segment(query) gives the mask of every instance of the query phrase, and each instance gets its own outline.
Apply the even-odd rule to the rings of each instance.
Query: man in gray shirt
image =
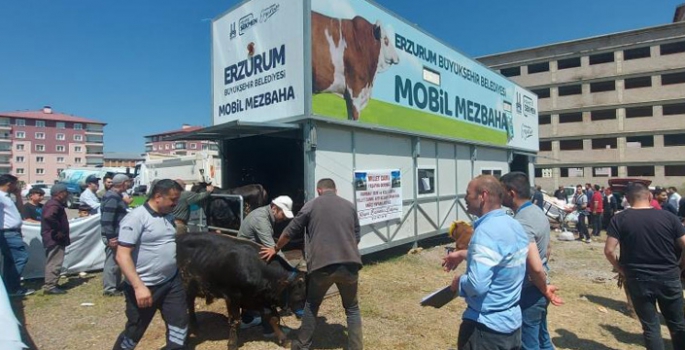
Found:
[[[529,247],[527,259],[527,272],[528,278],[524,279],[521,295],[520,304],[522,315],[522,325],[521,330],[522,350],[539,349],[543,350],[554,349],[547,328],[547,313],[548,299],[555,305],[559,305],[564,302],[555,294],[557,287],[547,284],[547,261],[549,256],[550,228],[548,219],[541,209],[531,203],[531,189],[527,174],[520,172],[511,172],[501,177],[500,181],[504,186],[506,193],[503,199],[503,204],[515,211],[515,218],[523,227],[529,238]]]
[[[113,349],[135,349],[154,316],[159,308],[167,328],[167,344],[165,349],[185,349],[188,327],[186,296],[178,270],[176,260],[176,233],[171,212],[178,201],[182,187],[172,180],[164,179],[155,184],[146,203],[130,212],[120,223],[116,260],[126,278],[123,289],[126,300],[126,310],[127,322],[124,330],[117,339]]]
[[[358,245],[360,238],[360,228],[356,208],[352,203],[338,196],[334,181],[330,179],[322,179],[317,182],[317,192],[319,197],[306,203],[286,228],[274,247],[266,247],[262,249],[262,257],[268,260],[272,257],[293,238],[305,235],[305,253],[308,274],[307,299],[300,329],[297,338],[292,345],[292,349],[303,350],[310,349],[316,324],[316,317],[323,298],[330,287],[335,284],[338,288],[347,317],[348,339],[348,350],[359,350],[363,349],[361,316],[357,296],[359,271],[362,266]]]
[[[190,216],[190,206],[196,204],[200,203],[209,197],[216,187],[208,185],[205,192],[199,193],[183,190],[180,195],[179,202],[173,210],[174,221],[176,226],[176,230],[178,235],[186,234],[189,231],[187,227]],[[179,179],[174,180],[185,190],[186,185],[184,181]]]
[[[260,207],[252,211],[246,216],[241,225],[239,230],[238,237],[243,238],[268,247],[275,247],[275,242],[273,237],[274,233],[274,224],[289,219],[293,219],[292,204],[292,199],[288,196],[279,196],[268,205]]]

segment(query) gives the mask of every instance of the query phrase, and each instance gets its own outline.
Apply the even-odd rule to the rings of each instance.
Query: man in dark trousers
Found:
[[[101,218],[101,231],[103,244],[105,245],[105,260],[103,270],[103,295],[108,296],[121,296],[122,292],[119,289],[121,282],[121,272],[115,260],[116,250],[118,246],[118,237],[121,220],[127,215],[127,205],[123,199],[122,194],[126,189],[126,184],[128,180],[128,176],[121,174],[117,174],[112,179],[112,187],[105,193],[100,206]]]
[[[21,234],[22,218],[18,208],[22,207],[21,189],[17,186],[18,178],[10,174],[4,174],[0,176],[0,214],[2,214],[2,219],[0,228],[0,250],[2,251],[3,261],[2,278],[8,293],[11,296],[21,297],[33,294],[35,290],[21,287],[21,276],[29,258],[29,255]],[[12,199],[12,194],[16,200],[16,204]]]
[[[261,254],[264,259],[269,260],[293,238],[301,237],[306,227],[305,257],[307,262],[308,274],[307,299],[300,329],[297,338],[293,341],[292,349],[310,349],[315,328],[319,307],[327,291],[333,284],[337,286],[347,318],[348,338],[348,350],[363,350],[362,321],[357,297],[359,272],[362,266],[358,245],[360,238],[360,227],[355,205],[338,196],[335,184],[332,179],[320,179],[317,184],[317,192],[319,197],[306,203],[283,232],[275,247],[264,247]]]
[[[186,296],[176,262],[176,231],[173,224],[173,217],[170,213],[178,202],[182,188],[174,180],[164,179],[155,184],[146,203],[130,212],[121,222],[116,255],[116,260],[126,278],[123,289],[125,294],[127,323],[124,330],[117,339],[113,349],[134,349],[144,334],[158,309],[160,310],[167,329],[166,350],[185,349],[188,327]]]
[[[45,282],[43,286],[44,294],[53,294],[51,295],[65,294],[66,291],[58,287],[58,282],[65,254],[65,249],[70,243],[69,232],[70,228],[65,209],[65,205],[68,194],[67,187],[62,184],[54,184],[51,189],[51,198],[45,205],[42,212],[42,216],[41,233],[46,254],[45,275]]]
[[[611,222],[607,231],[608,235],[604,250],[605,256],[617,271],[625,277],[625,283],[637,315],[642,325],[644,341],[647,349],[654,350],[665,349],[660,328],[661,322],[655,307],[657,303],[669,329],[674,349],[679,350],[685,349],[685,318],[683,314],[683,297],[680,275],[685,265],[685,254],[680,254],[685,247],[685,230],[676,216],[666,211],[653,208],[650,204],[650,193],[647,187],[639,183],[633,183],[627,187],[627,197],[631,207],[615,215]],[[620,258],[616,258],[616,248],[620,243]]]

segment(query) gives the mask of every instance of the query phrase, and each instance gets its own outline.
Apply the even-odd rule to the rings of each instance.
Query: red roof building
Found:
[[[0,112],[0,173],[9,173],[13,174],[26,183],[53,183],[58,177],[60,171],[72,166],[97,166],[103,164],[104,134],[104,127],[106,123],[53,111],[51,107],[47,106],[41,110],[28,111]]]
[[[146,154],[156,153],[156,154],[179,155],[177,156],[192,155],[204,151],[214,155],[218,154],[218,147],[215,141],[185,141],[181,140],[175,141],[167,141],[166,139],[170,137],[192,132],[204,128],[201,126],[192,126],[184,123],[181,128],[173,130],[145,136],[145,150]]]

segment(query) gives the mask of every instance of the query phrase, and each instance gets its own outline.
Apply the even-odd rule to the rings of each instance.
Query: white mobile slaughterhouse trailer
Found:
[[[206,152],[201,152],[193,155],[181,156],[170,156],[153,158],[148,156],[145,161],[138,164],[139,168],[138,175],[134,182],[134,190],[141,192],[138,188],[150,189],[153,181],[159,179],[179,179],[184,181],[188,187],[195,183],[206,182],[217,186],[221,186],[221,161]]]
[[[215,19],[212,26],[212,126],[182,137],[219,141],[223,170],[223,187],[234,187],[252,183],[263,184],[272,198],[279,195],[291,195],[298,210],[305,201],[314,199],[316,181],[325,177],[335,180],[340,195],[356,204],[362,226],[361,251],[368,253],[442,234],[454,219],[468,219],[463,206],[464,192],[470,179],[479,174],[500,175],[514,169],[532,174],[532,159],[538,151],[537,96],[457,51],[376,4],[363,0],[250,0],[242,3]]]

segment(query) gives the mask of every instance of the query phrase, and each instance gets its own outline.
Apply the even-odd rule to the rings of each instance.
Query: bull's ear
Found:
[[[380,41],[381,39],[381,23],[382,22],[378,21],[374,24],[373,29],[374,37],[375,39]]]

